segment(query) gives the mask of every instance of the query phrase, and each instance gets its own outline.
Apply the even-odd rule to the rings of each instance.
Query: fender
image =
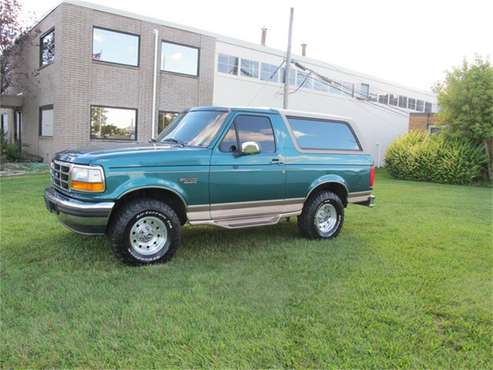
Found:
[[[112,195],[115,199],[120,199],[127,194],[134,191],[144,189],[149,189],[154,188],[166,190],[171,192],[177,195],[182,201],[185,206],[188,205],[186,193],[180,185],[172,181],[167,180],[158,178],[140,177],[130,179],[117,187],[114,191]]]
[[[346,192],[346,194],[349,194],[349,189],[346,182],[341,176],[332,174],[328,174],[323,176],[322,176],[313,181],[310,185],[307,192],[306,199],[310,196],[313,191],[320,186],[326,184],[335,183],[343,186]]]

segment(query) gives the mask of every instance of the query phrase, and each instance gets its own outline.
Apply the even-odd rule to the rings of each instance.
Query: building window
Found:
[[[329,88],[327,84],[327,83],[324,82],[319,80],[313,80],[313,86],[314,90],[325,92],[328,92]]]
[[[260,79],[266,81],[279,82],[279,70],[278,66],[266,63],[261,63],[261,68]]]
[[[417,109],[416,108],[416,99],[414,98],[408,98],[408,109],[413,110]]]
[[[218,57],[218,72],[235,75],[238,75],[238,66],[239,58],[237,57],[232,56],[224,54],[219,54]]]
[[[53,105],[46,105],[39,108],[39,135],[43,137],[52,137],[54,131],[53,127],[54,123],[53,109]]]
[[[54,29],[49,31],[40,37],[40,67],[42,67],[50,64],[53,62],[55,54],[55,33]]]
[[[162,130],[169,126],[169,125],[178,114],[177,112],[167,112],[161,111],[159,112],[158,121],[158,136],[162,131]]]
[[[289,74],[288,83],[289,85],[293,86],[295,85],[296,77],[296,70],[292,68],[289,69]],[[285,69],[284,66],[281,70],[280,76],[282,84],[283,83],[285,83]]]
[[[310,73],[308,72],[297,71],[296,82],[297,87],[308,88],[312,88],[312,80],[310,77]]]
[[[427,113],[431,113],[432,111],[432,103],[428,102],[425,102],[425,112]]]
[[[424,101],[420,100],[417,100],[416,105],[416,110],[420,112],[422,112],[424,108]]]
[[[177,73],[192,76],[198,76],[199,70],[199,48],[162,41],[161,60],[161,70],[169,72]]]
[[[6,140],[8,136],[8,132],[9,124],[8,126],[9,120],[9,116],[7,112],[5,112],[0,114],[0,124],[1,122],[0,129],[0,135],[3,135],[5,140]]]
[[[91,106],[91,131],[90,135],[91,139],[124,140],[136,140],[137,109],[135,109],[98,106]]]
[[[259,63],[256,61],[245,59],[241,59],[241,65],[240,72],[241,76],[251,77],[254,78],[258,78],[259,74]]]
[[[369,84],[365,83],[361,83],[361,88],[360,92],[362,97],[368,98],[369,96]]]
[[[348,124],[344,122],[292,117],[288,117],[288,120],[299,146],[304,149],[337,150],[361,150],[360,146],[352,130]]]
[[[389,96],[389,104],[395,106],[399,105],[398,104],[398,100],[397,96],[395,96],[391,94]]]
[[[398,106],[402,108],[407,108],[407,102],[408,98],[404,96],[399,96],[398,101]]]
[[[92,59],[94,60],[107,62],[124,65],[137,66],[139,65],[139,52],[140,36],[138,35],[95,27],[93,27],[93,44]]]
[[[388,100],[389,100],[388,94],[384,94],[386,95],[379,95],[378,98],[378,102],[382,104],[388,104]]]

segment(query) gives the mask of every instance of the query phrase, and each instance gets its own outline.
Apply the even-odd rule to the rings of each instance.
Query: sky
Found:
[[[260,43],[261,27],[268,27],[267,45],[279,49],[286,49],[290,6],[294,7],[293,52],[301,54],[301,43],[308,43],[307,56],[410,87],[428,90],[437,82],[444,79],[446,70],[461,64],[464,59],[472,60],[476,54],[493,60],[493,0],[372,0],[251,0],[245,1],[217,0],[92,0],[90,2],[197,28],[251,42]],[[23,6],[23,19],[36,19],[59,4],[61,0],[19,0]]]

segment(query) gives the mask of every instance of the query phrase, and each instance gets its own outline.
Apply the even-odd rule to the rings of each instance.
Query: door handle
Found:
[[[280,164],[284,163],[279,159],[281,158],[272,158],[271,162],[275,164]]]

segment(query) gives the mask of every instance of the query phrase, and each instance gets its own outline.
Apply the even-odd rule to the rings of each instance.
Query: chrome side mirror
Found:
[[[256,154],[260,153],[260,148],[259,144],[253,141],[248,141],[241,144],[241,153],[247,155]]]

